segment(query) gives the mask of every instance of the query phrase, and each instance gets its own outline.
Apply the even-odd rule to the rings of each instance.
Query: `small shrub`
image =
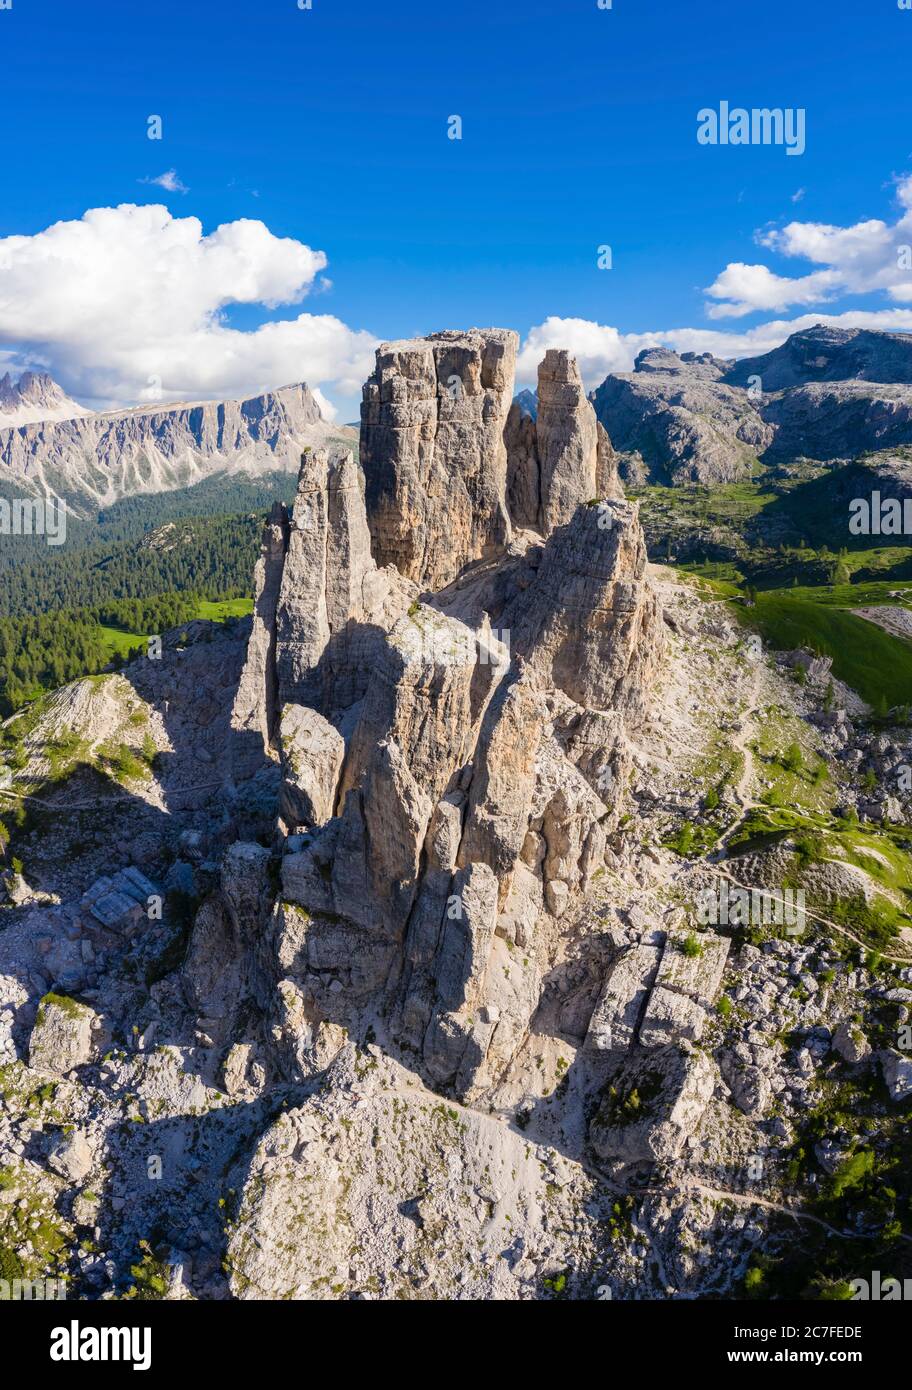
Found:
[[[782,764],[786,770],[794,774],[800,773],[803,766],[803,755],[799,743],[793,742],[787,749],[783,759]]]

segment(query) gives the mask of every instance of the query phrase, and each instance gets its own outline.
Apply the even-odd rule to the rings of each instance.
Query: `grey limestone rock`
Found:
[[[594,410],[585,395],[576,361],[566,351],[549,349],[539,369],[538,395],[539,407],[536,423],[536,437],[540,475],[540,502],[539,525],[544,536],[571,520],[578,507],[596,496],[599,467],[599,433]]]
[[[78,1067],[95,1060],[97,1055],[100,1020],[94,1011],[87,1005],[65,996],[49,994],[41,1001],[29,1041],[29,1064],[32,1069],[64,1077]]]
[[[374,372],[365,386],[362,410],[361,462],[368,480],[367,504],[374,554],[379,565],[393,564],[404,575],[425,587],[440,588],[469,562],[495,553],[510,537],[510,523],[507,508],[507,453],[504,434],[512,399],[517,335],[508,330],[489,329],[435,334],[427,338],[382,344]]]
[[[593,1148],[600,1157],[617,1159],[626,1163],[666,1161],[676,1158],[686,1142],[698,1127],[718,1081],[718,1070],[710,1055],[683,1045],[631,1053],[605,1089],[599,1110],[591,1122],[589,1136]]]

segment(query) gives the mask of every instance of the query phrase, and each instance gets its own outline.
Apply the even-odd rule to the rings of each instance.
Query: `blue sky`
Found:
[[[814,270],[789,241],[759,246],[755,234],[794,222],[850,228],[869,219],[897,222],[897,181],[912,170],[912,129],[908,117],[912,16],[891,0],[767,0],[755,7],[714,0],[616,0],[608,12],[591,0],[431,3],[414,0],[318,0],[305,12],[292,0],[188,0],[129,6],[109,0],[15,0],[0,16],[6,122],[0,238],[36,236],[52,224],[125,203],[163,204],[175,218],[199,218],[204,236],[241,218],[262,221],[271,234],[323,252],[328,263],[289,304],[230,303],[231,286],[217,288],[197,309],[246,334],[268,321],[328,317],[360,336],[326,343],[322,358],[303,345],[300,357],[349,419],[366,347],[373,340],[474,323],[513,326],[524,336],[551,319],[612,327],[622,337],[689,329],[731,333],[733,352],[752,328],[793,318],[893,310],[905,303],[847,272],[845,245],[835,283],[809,284],[800,301],[711,320],[704,292],[730,264],[765,264],[773,274],[796,279]],[[205,373],[194,374],[188,343],[173,354],[181,368],[136,366],[119,323],[110,363],[102,361],[105,318],[99,313],[94,342],[62,320],[47,330],[23,301],[32,267],[17,244],[14,289],[4,301],[5,263],[0,242],[0,347],[16,362],[42,360],[92,403],[118,400],[148,378],[162,378],[164,394],[222,394],[271,370],[290,370],[299,339],[288,333],[279,352],[244,349],[231,370],[221,349]],[[807,152],[791,158],[782,147],[702,147],[696,141],[696,113],[725,99],[738,106],[805,108]],[[167,359],[169,333],[191,333],[192,325],[148,325],[138,304],[134,330]],[[623,363],[614,347],[576,329],[567,334],[592,348],[588,376]],[[186,193],[146,182],[173,170]],[[163,117],[163,141],[146,139],[150,114]],[[463,140],[447,139],[447,117],[462,116]],[[612,246],[613,270],[596,266],[601,244]],[[155,249],[144,257],[154,278]]]

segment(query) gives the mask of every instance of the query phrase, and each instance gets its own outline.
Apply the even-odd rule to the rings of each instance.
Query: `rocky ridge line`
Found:
[[[88,515],[122,497],[182,489],[218,473],[296,472],[302,448],[336,438],[347,439],[353,432],[323,420],[317,400],[303,383],[242,400],[139,407],[121,412],[71,415],[64,419],[42,419],[0,430],[0,475],[19,488],[62,496],[76,513]]]

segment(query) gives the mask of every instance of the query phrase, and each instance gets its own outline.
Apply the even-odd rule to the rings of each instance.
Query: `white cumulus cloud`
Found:
[[[531,329],[523,343],[518,358],[517,380],[534,385],[537,378],[537,367],[548,347],[562,347],[577,357],[585,387],[589,391],[600,385],[608,374],[631,371],[636,355],[645,348],[663,346],[677,352],[711,353],[721,358],[733,359],[763,354],[779,346],[792,334],[821,323],[843,328],[866,328],[889,332],[912,332],[912,309],[858,310],[835,314],[812,313],[790,319],[770,320],[740,333],[700,327],[670,328],[647,333],[621,333],[617,328],[588,320],[553,316]]]
[[[600,383],[608,373],[629,371],[637,353],[645,347],[661,346],[665,340],[660,333],[622,334],[616,328],[585,319],[550,316],[543,323],[532,328],[522,344],[517,360],[517,381],[533,383],[537,380],[537,369],[548,348],[567,348],[576,358],[584,383],[590,388]]]
[[[912,303],[912,176],[905,176],[896,184],[900,213],[892,224],[879,219],[868,219],[846,227],[822,223],[793,221],[782,228],[764,231],[755,238],[761,247],[786,257],[807,261],[822,268],[796,277],[777,275],[762,264],[730,263],[705,292],[714,303],[708,307],[708,316],[715,319],[741,317],[756,311],[783,310],[789,306],[828,302],[839,296],[881,292],[895,303]]]
[[[819,303],[832,297],[839,290],[835,272],[829,270],[812,273],[800,278],[782,277],[760,264],[730,263],[707,290],[708,294],[725,302],[708,306],[707,313],[710,318],[742,317],[761,309],[769,311],[783,310],[790,305]]]
[[[301,303],[328,262],[325,253],[294,239],[274,236],[260,220],[242,219],[222,225],[206,235],[197,217],[176,218],[162,205],[126,205],[88,210],[81,219],[54,224],[36,235],[0,238],[0,345],[15,349],[20,359],[46,365],[73,397],[97,406],[129,405],[141,400],[210,398],[246,394],[304,380],[350,396],[356,394],[373,364],[374,336],[351,328],[334,316],[303,313],[243,331],[230,325],[225,314],[231,305],[257,305],[272,309]]]
[[[529,331],[518,356],[518,379],[523,383],[535,383],[538,364],[549,347],[564,347],[576,356],[586,388],[593,389],[610,373],[629,372],[639,351],[660,345],[678,352],[708,353],[730,359],[763,354],[782,344],[789,335],[819,323],[846,328],[866,328],[890,332],[912,332],[912,174],[897,180],[896,193],[900,212],[892,224],[872,218],[846,227],[794,220],[781,229],[767,227],[754,238],[764,249],[807,262],[812,268],[798,277],[779,274],[765,264],[729,263],[707,289],[706,315],[711,323],[762,313],[775,316],[740,332],[713,326],[662,328],[648,332],[624,333],[612,326],[585,319],[552,315]],[[829,304],[848,295],[879,293],[890,303],[890,307],[849,309],[839,312],[807,312],[796,317],[780,317],[788,308]],[[799,188],[792,201],[798,201],[805,191]]]

